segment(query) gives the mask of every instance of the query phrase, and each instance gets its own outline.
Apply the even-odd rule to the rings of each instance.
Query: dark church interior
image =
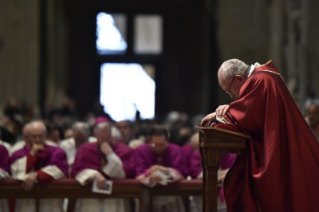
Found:
[[[9,172],[0,164],[0,212],[59,211],[133,211],[177,211],[198,212],[203,210],[202,194],[203,164],[199,150],[200,139],[198,134],[201,121],[207,114],[215,112],[220,105],[228,105],[235,101],[220,84],[217,73],[223,62],[235,58],[243,61],[250,66],[256,63],[265,64],[270,60],[275,64],[291,95],[316,138],[319,138],[319,64],[318,16],[319,0],[247,0],[243,1],[217,0],[158,0],[154,1],[138,0],[9,0],[0,0],[0,145],[7,148]],[[153,152],[160,151],[162,146],[175,145],[178,150],[171,162],[180,154],[189,162],[196,157],[201,172],[191,175],[191,162],[186,166],[190,171],[184,173],[177,168],[170,172],[164,164],[164,159],[158,159],[157,169],[169,176],[162,185],[151,186],[143,181],[147,179],[150,168],[142,179],[137,173],[137,157],[133,156],[135,163],[132,177],[119,177],[111,183],[111,194],[100,194],[92,192],[92,181],[96,182],[100,179],[112,181],[113,177],[105,172],[87,179],[91,183],[83,185],[77,173],[72,177],[70,160],[76,160],[75,153],[83,144],[98,143],[98,152],[102,155],[108,155],[108,151],[117,153],[114,143],[120,143],[135,154],[139,145],[149,145]],[[36,172],[36,181],[29,192],[22,182],[32,176],[28,174],[21,180],[14,167],[25,167],[13,159],[17,152],[27,148],[31,155],[34,143],[38,142],[32,133],[41,126],[45,127],[42,144],[64,149],[67,162],[67,173],[60,177],[48,171]],[[218,212],[227,211],[226,204],[220,194],[226,174],[230,167],[218,169],[219,198],[211,204],[218,205]],[[106,147],[99,143],[104,129],[112,139],[112,145]],[[29,168],[33,156],[26,156],[26,173]],[[155,142],[152,136],[164,136],[166,140]],[[100,172],[109,162],[103,158]],[[0,148],[0,160],[5,161],[4,154]],[[78,200],[93,200],[86,203]],[[184,153],[188,147],[191,153]],[[158,206],[162,201],[164,206]]]

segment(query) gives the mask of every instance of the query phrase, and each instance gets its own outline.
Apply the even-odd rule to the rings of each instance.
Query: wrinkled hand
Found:
[[[161,178],[159,176],[154,173],[153,172],[150,176],[150,182],[153,183],[157,183],[161,181]]]
[[[230,169],[223,169],[225,170],[219,169],[218,172],[218,181],[221,181],[223,184],[226,175],[229,170]]]
[[[31,154],[36,155],[39,151],[43,151],[45,149],[44,144],[33,144],[31,150]]]
[[[216,116],[219,118],[223,117],[227,112],[229,109],[229,105],[220,105],[216,110]]]
[[[204,125],[210,126],[211,123],[215,121],[216,121],[216,112],[209,114],[205,117],[203,118],[201,122],[201,126],[206,126]]]
[[[113,153],[113,149],[112,148],[109,144],[110,143],[104,142],[101,144],[100,143],[100,148],[103,154],[108,155],[111,153]]]
[[[161,166],[157,165],[155,165],[151,166],[151,168],[149,169],[149,173],[152,174],[156,172],[158,169],[159,171],[159,167]]]
[[[149,169],[149,173],[152,174],[154,173],[158,170],[164,173],[164,174],[168,174],[169,170],[169,169],[163,166],[159,165],[154,165]]]
[[[101,189],[105,189],[106,187],[106,180],[103,175],[99,172],[97,172],[94,176],[95,182],[96,180],[97,188]]]
[[[27,191],[31,190],[34,186],[35,183],[38,177],[38,174],[35,172],[34,172],[30,174],[25,180],[22,184],[22,188]]]

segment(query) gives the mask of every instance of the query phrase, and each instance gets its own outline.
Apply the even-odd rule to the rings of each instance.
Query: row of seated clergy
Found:
[[[83,185],[94,179],[97,181],[98,187],[106,186],[105,181],[105,177],[114,178],[130,178],[134,177],[134,155],[132,150],[124,144],[120,143],[114,143],[111,148],[109,143],[100,141],[111,141],[111,128],[110,124],[105,123],[96,126],[95,131],[95,135],[97,139],[96,143],[86,143],[81,146],[75,159],[73,166],[72,175]],[[37,121],[28,124],[27,130],[30,134],[25,140],[25,146],[13,153],[11,157],[11,168],[12,178],[23,181],[22,186],[25,190],[31,190],[36,182],[42,182],[68,177],[68,167],[66,154],[64,150],[58,147],[46,144],[46,132],[44,123]],[[85,207],[89,207],[91,211],[106,211],[102,208],[107,205],[107,211],[128,211],[125,207],[123,200],[113,200],[113,203],[107,200],[103,203],[96,204],[89,201],[85,203],[79,201],[77,211],[88,211]],[[58,199],[41,199],[39,202],[39,211],[62,211],[62,200]],[[6,152],[0,154],[3,157],[0,161],[1,178],[5,178],[10,177],[10,162],[9,151],[1,144],[1,151]],[[16,199],[15,211],[21,211],[26,212],[35,210],[35,199]],[[0,211],[8,212],[7,201],[2,201]]]
[[[141,160],[138,153],[134,155],[134,151],[124,144],[117,142],[110,144],[105,141],[111,141],[111,125],[107,123],[98,123],[95,128],[96,143],[92,143],[86,142],[73,150],[74,164],[69,164],[71,168],[71,176],[75,178],[83,185],[93,180],[97,182],[98,187],[103,188],[105,185],[106,176],[109,178],[131,178],[135,176],[135,167],[143,167],[149,170],[151,180],[156,179],[151,173],[162,173],[167,182],[173,182],[184,178],[186,171],[183,161],[180,147],[168,143],[168,137],[164,136],[165,139],[155,139],[164,137],[156,134],[159,129],[154,129],[154,135],[151,144],[146,144],[139,147],[137,152],[142,150],[144,155],[148,155],[144,160],[148,161],[147,157],[151,156],[156,159],[147,167],[143,165],[145,161]],[[11,170],[13,178],[23,181],[22,185],[26,190],[30,190],[37,181],[41,182],[68,177],[68,169],[67,158],[65,152],[70,153],[66,148],[64,152],[61,148],[45,144],[45,127],[42,122],[37,121],[28,124],[29,137],[24,138],[26,145],[21,149],[14,152],[11,158]],[[78,201],[77,211],[95,211],[107,211],[113,211],[128,211],[127,206],[123,200],[89,200],[86,199]],[[46,200],[40,199],[40,211],[62,211],[61,200]],[[34,211],[35,207],[35,201],[30,199],[17,199],[16,204],[15,211]],[[75,129],[74,136],[75,140],[86,134],[78,135]],[[78,123],[77,130],[81,131],[81,123]],[[171,205],[172,202],[169,197],[166,204]],[[9,159],[0,161],[9,164]],[[6,170],[7,176],[9,176],[10,170]],[[136,158],[141,163],[134,163]],[[183,206],[180,201],[180,205],[182,212]],[[177,158],[173,163],[173,156]],[[169,134],[164,129],[165,135]],[[82,126],[87,126],[83,122]],[[6,157],[9,158],[9,153]]]
[[[192,152],[198,145],[198,141],[194,142],[192,146],[188,145],[182,148],[169,143],[168,131],[162,127],[155,127],[151,132],[151,140],[149,144],[145,144],[136,149],[134,158],[133,150],[124,144],[119,142],[111,143],[106,142],[114,139],[110,138],[111,134],[111,125],[108,123],[98,123],[95,128],[96,143],[88,143],[89,130],[87,124],[79,122],[74,125],[73,132],[73,141],[67,140],[61,143],[61,146],[65,151],[57,147],[45,144],[45,129],[42,122],[34,122],[25,127],[27,132],[29,132],[30,136],[23,136],[27,145],[13,153],[11,160],[12,164],[12,174],[13,178],[24,181],[23,186],[26,189],[32,189],[34,183],[38,180],[39,182],[63,178],[68,176],[68,166],[72,176],[84,185],[93,180],[102,188],[107,185],[105,183],[106,178],[131,178],[136,175],[138,180],[142,183],[151,187],[159,183],[164,185],[168,182],[174,182],[179,180],[190,174],[194,178],[199,178],[200,174],[193,175],[189,170],[195,169],[201,171],[200,162],[200,157],[198,151]],[[89,209],[92,211],[104,211],[107,206],[107,211],[111,211],[112,206],[115,211],[129,211],[127,202],[123,200],[108,199],[104,200],[85,199],[78,201],[77,211],[85,211]],[[154,208],[158,211],[169,211],[184,210],[182,202],[179,197],[162,197],[154,200],[155,203]],[[46,200],[40,200],[40,209],[47,211],[61,211],[60,205],[60,200],[50,200],[48,204]],[[33,200],[17,200],[16,211],[29,211],[33,211],[35,205]],[[192,137],[198,140],[198,133]]]
[[[75,144],[78,139],[78,132],[74,128],[74,141],[62,142],[61,147],[64,148],[68,156],[69,165],[72,166],[71,176],[76,178],[81,184],[85,184],[86,182],[94,177],[97,182],[101,181],[101,185],[105,185],[103,176],[97,171],[107,160],[107,168],[101,170],[111,178],[129,178],[136,175],[138,180],[142,183],[151,187],[155,186],[159,182],[166,184],[168,182],[174,182],[183,179],[187,172],[183,160],[181,148],[168,142],[168,131],[162,127],[156,127],[151,130],[150,135],[151,139],[150,143],[139,146],[135,151],[135,157],[131,158],[133,150],[128,147],[124,144],[116,142],[112,145],[115,154],[108,154],[109,146],[101,145],[99,141],[108,140],[100,133],[95,132],[98,144],[90,143],[83,144],[78,148],[70,143]],[[172,197],[162,197],[154,199],[153,206],[155,211],[184,211],[184,206],[180,198]],[[83,208],[84,212],[88,209],[92,210],[93,205],[98,205],[102,207],[107,205],[109,211],[110,200],[105,200],[109,202],[102,203],[101,200],[95,200],[80,200],[83,202],[79,208]],[[127,202],[121,203],[117,202],[112,204],[117,206],[117,212],[120,205],[124,205],[126,211],[130,211],[127,208]],[[100,154],[98,150],[98,145],[102,153],[107,156],[106,160],[100,158],[95,156]],[[99,123],[96,128],[107,125],[107,123]],[[148,207],[147,201],[144,207]],[[73,164],[70,163],[74,160]],[[143,173],[143,177],[140,175]],[[88,207],[87,209],[83,207]]]

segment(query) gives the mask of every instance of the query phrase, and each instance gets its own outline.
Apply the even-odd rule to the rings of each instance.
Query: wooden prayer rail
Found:
[[[152,202],[152,196],[163,196],[168,195],[175,196],[181,196],[185,197],[192,196],[201,195],[202,191],[202,180],[184,180],[164,186],[157,186],[154,188],[149,188],[142,185],[141,183],[134,179],[129,179],[113,180],[113,187],[111,195],[95,193],[91,192],[92,184],[82,186],[74,179],[70,179],[69,178],[49,182],[36,184],[34,188],[30,191],[23,190],[21,186],[21,181],[10,179],[0,181],[0,198],[32,198],[36,199],[45,198],[70,198],[68,212],[74,211],[74,205],[70,204],[71,202],[75,203],[75,199],[80,198],[116,198],[139,199],[139,208],[142,212],[143,200],[143,190],[146,189],[149,191],[149,202]],[[189,204],[186,201],[185,204]]]
[[[142,201],[143,187],[140,182],[134,179],[117,180],[113,180],[113,187],[111,195],[96,193],[91,192],[92,184],[82,186],[74,179],[65,179],[57,180],[46,183],[42,183],[36,184],[34,188],[30,191],[25,191],[21,186],[21,181],[11,179],[7,179],[0,182],[0,198],[32,198],[36,199],[45,198],[69,198],[73,204],[75,203],[74,199],[79,198],[120,198],[135,199],[135,198],[139,200],[139,209],[142,205]],[[69,204],[68,212],[74,211],[74,205]]]
[[[213,127],[198,127],[200,130],[199,137],[199,150],[202,157],[203,177],[203,193],[202,212],[217,212],[218,184],[218,170],[220,167],[220,160],[223,155],[229,152],[233,152],[239,155],[246,146],[246,142],[250,140],[250,137],[244,134],[229,130],[221,128]]]
[[[156,196],[180,196],[184,199],[183,200],[185,206],[186,212],[190,211],[189,205],[190,206],[189,196],[201,196],[202,194],[202,180],[182,180],[182,181],[171,183],[167,186],[163,186],[159,185],[154,188],[151,188],[148,190],[149,194],[149,202],[152,203],[153,197]],[[152,212],[153,210],[152,204],[150,204],[149,207],[149,212]]]

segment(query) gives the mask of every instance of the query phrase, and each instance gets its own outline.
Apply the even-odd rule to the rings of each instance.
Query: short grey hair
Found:
[[[94,128],[94,133],[95,133],[100,129],[107,129],[111,131],[112,130],[112,126],[111,123],[105,122],[104,122],[97,124]]]
[[[112,137],[117,138],[115,139],[121,140],[122,138],[120,131],[117,129],[119,128],[117,128],[113,126],[112,125],[112,130],[111,131]]]
[[[223,78],[225,81],[236,75],[241,75],[245,77],[246,78],[248,77],[249,71],[250,66],[238,59],[232,59],[228,60],[223,63],[218,71],[218,75],[221,69],[223,70]]]
[[[83,122],[77,122],[73,124],[72,129],[73,133],[77,133],[86,134],[84,135],[88,136],[90,135],[90,131],[89,126],[87,123]]]

